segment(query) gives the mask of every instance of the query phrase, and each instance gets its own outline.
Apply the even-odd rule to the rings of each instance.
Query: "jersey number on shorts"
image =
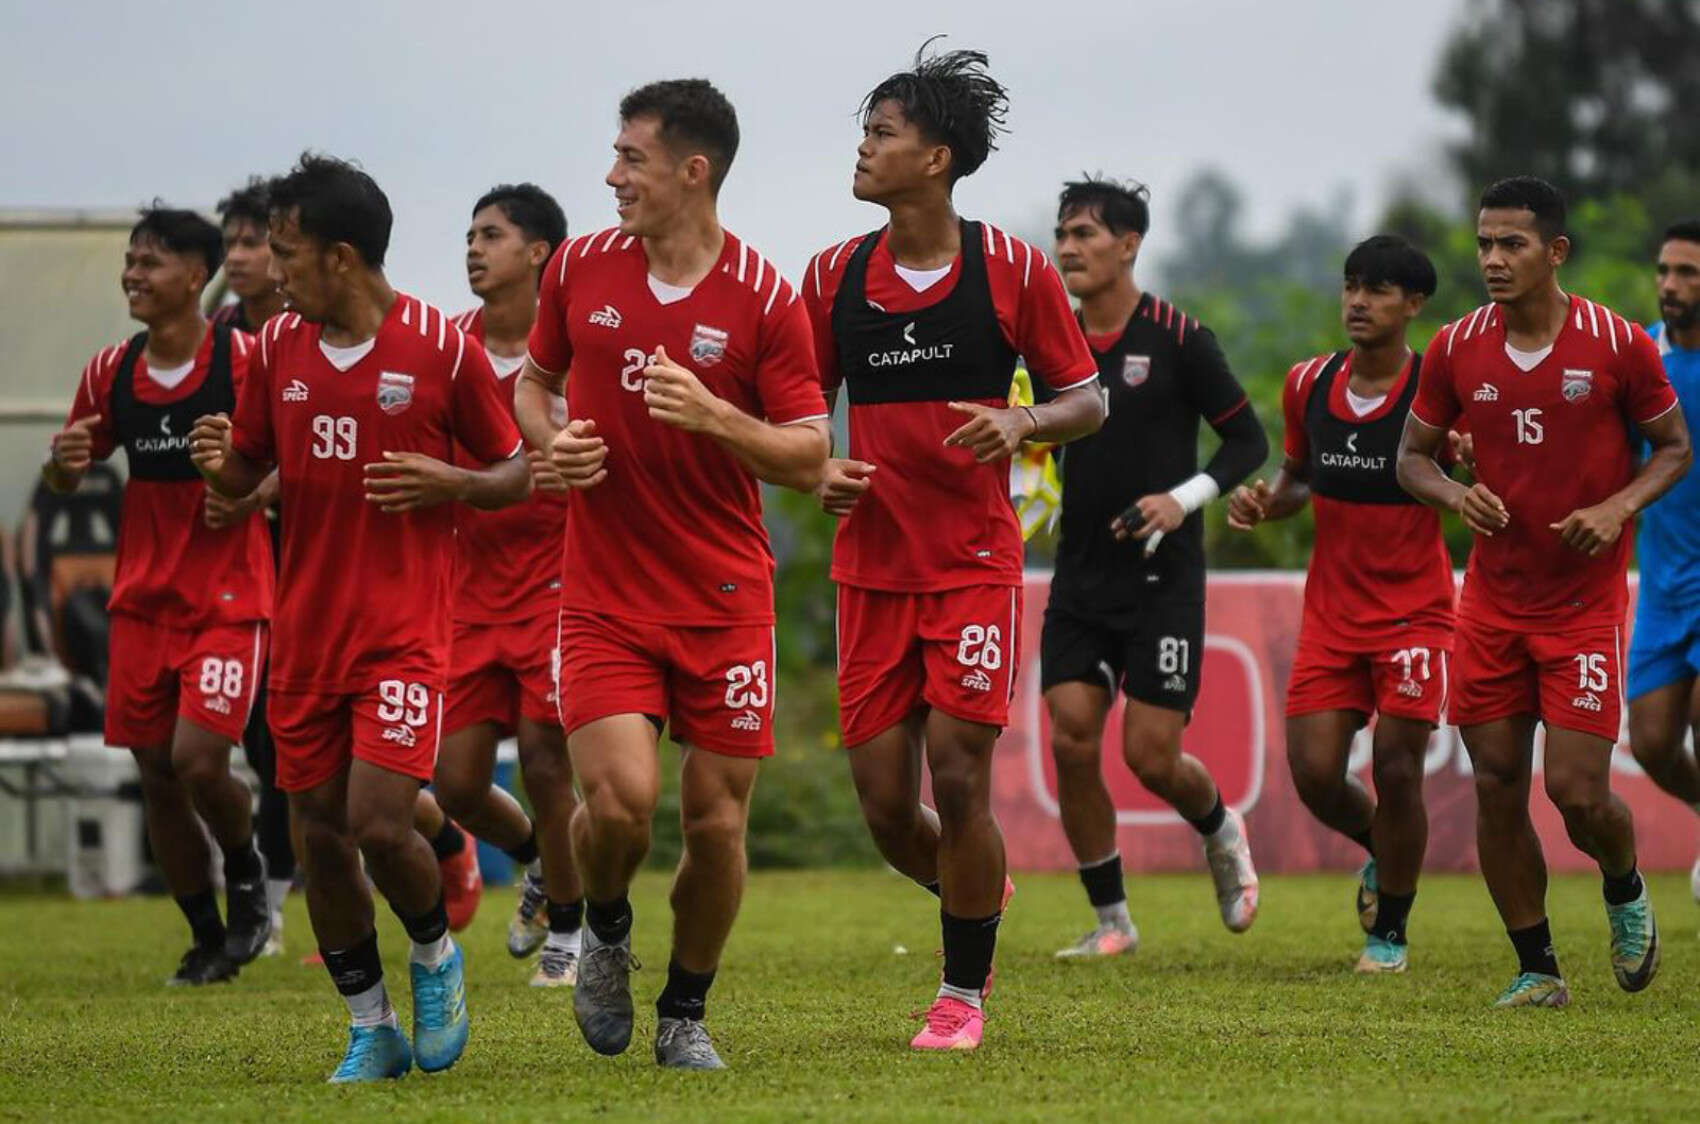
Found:
[[[421,727],[426,724],[431,701],[430,691],[425,685],[417,682],[408,683],[395,679],[380,681],[378,687],[380,702],[376,712],[378,720],[385,723],[402,723],[408,726]]]
[[[311,423],[314,437],[311,452],[314,457],[322,459],[354,460],[356,455],[357,431],[357,419],[349,416],[321,415],[314,416]]]
[[[1002,663],[1001,634],[998,626],[967,625],[962,630],[957,655],[958,662],[965,667],[978,667],[991,671],[999,669]]]
[[[1573,657],[1578,667],[1579,677],[1578,690],[1598,692],[1606,691],[1610,685],[1604,654],[1579,654]]]
[[[224,660],[217,657],[208,657],[203,660],[200,673],[199,686],[202,693],[209,696],[222,695],[231,699],[239,699],[243,693],[244,667],[239,660]]]
[[[1165,636],[1159,638],[1157,666],[1160,674],[1188,674],[1190,663],[1190,640],[1182,637]]]
[[[735,665],[726,672],[727,687],[725,695],[726,708],[735,710],[750,709],[760,710],[767,705],[769,694],[767,661],[758,660],[749,665]]]
[[[1431,676],[1430,649],[1422,647],[1414,647],[1397,651],[1392,654],[1391,660],[1400,666],[1402,678],[1407,681],[1413,680],[1413,672],[1417,672],[1415,677],[1427,682]]]

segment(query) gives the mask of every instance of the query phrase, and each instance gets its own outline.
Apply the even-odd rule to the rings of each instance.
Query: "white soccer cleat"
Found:
[[[1242,933],[1248,930],[1256,919],[1259,903],[1259,882],[1253,863],[1243,819],[1238,812],[1228,809],[1222,828],[1204,840],[1205,856],[1209,865],[1223,922],[1231,932]]]
[[[1124,927],[1113,924],[1101,924],[1074,944],[1056,952],[1055,957],[1059,959],[1084,959],[1113,957],[1137,952],[1139,938],[1137,928],[1131,925]]]

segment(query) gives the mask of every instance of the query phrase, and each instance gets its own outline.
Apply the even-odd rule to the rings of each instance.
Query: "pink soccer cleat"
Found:
[[[973,1050],[980,1046],[985,1018],[982,1011],[958,999],[940,996],[925,1013],[926,1026],[911,1040],[911,1049],[940,1051]]]

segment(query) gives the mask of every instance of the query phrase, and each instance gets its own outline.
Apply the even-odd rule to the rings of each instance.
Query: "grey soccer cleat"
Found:
[[[654,1052],[657,1064],[665,1068],[693,1070],[717,1070],[727,1068],[716,1051],[703,1022],[695,1019],[662,1017],[658,1019]]]
[[[630,972],[642,967],[630,951],[630,935],[616,945],[600,942],[588,925],[583,928],[582,949],[573,1001],[575,1018],[588,1045],[599,1054],[613,1056],[623,1053],[629,1046],[633,1030],[633,1005],[630,987]]]

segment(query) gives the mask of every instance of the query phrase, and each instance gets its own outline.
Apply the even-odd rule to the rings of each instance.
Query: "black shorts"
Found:
[[[1204,607],[1201,601],[1154,600],[1138,613],[1095,619],[1054,602],[1046,608],[1041,639],[1041,684],[1043,691],[1063,682],[1080,681],[1100,684],[1112,691],[1118,686],[1130,698],[1154,706],[1190,713],[1198,697],[1203,653]]]

